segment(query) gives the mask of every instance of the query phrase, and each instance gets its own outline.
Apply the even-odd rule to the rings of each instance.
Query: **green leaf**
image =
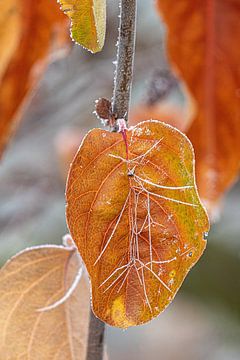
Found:
[[[71,20],[71,35],[73,40],[85,48],[89,50],[94,53],[101,51],[103,47],[105,39],[106,27],[106,0],[59,0],[63,12],[67,14]]]

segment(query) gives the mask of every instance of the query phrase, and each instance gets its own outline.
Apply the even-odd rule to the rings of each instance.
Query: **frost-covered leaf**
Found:
[[[87,284],[83,277],[69,299],[54,309],[46,311],[37,311],[54,303],[62,298],[72,284],[82,264],[75,247],[48,245],[27,249],[13,257],[0,271],[0,358],[6,360],[26,359],[33,360],[50,360],[54,359],[85,360],[88,329],[89,303],[89,292]]]
[[[1,1],[0,24],[0,125],[0,157],[19,121],[23,111],[49,59],[49,55],[55,50],[59,49],[68,39],[66,30],[67,26],[66,18],[60,10],[58,4],[51,0],[43,0],[39,1],[31,0],[13,0]]]
[[[106,25],[106,0],[59,0],[62,10],[68,15],[71,20],[71,34],[74,41],[86,48],[94,53],[101,51],[103,47],[105,39]]]
[[[200,195],[210,210],[214,211],[215,205],[234,181],[239,171],[240,165],[240,128],[239,124],[240,104],[239,90],[240,86],[240,70],[239,66],[240,50],[238,43],[240,36],[240,4],[239,0],[204,1],[200,0],[183,0],[174,2],[174,7],[172,0],[157,0],[158,7],[167,26],[168,34],[168,51],[170,59],[180,76],[186,83],[196,103],[197,109],[197,114],[187,134],[193,144],[196,155],[196,167],[197,179]]]
[[[206,245],[204,234],[209,228],[207,215],[200,202],[196,189],[194,177],[194,157],[191,143],[184,135],[169,125],[156,121],[145,121],[126,131],[127,146],[121,134],[93,128],[85,138],[71,166],[66,190],[67,204],[67,220],[70,231],[85,263],[91,279],[93,310],[98,317],[109,324],[123,328],[144,323],[161,313],[172,300],[188,272],[200,257]]]

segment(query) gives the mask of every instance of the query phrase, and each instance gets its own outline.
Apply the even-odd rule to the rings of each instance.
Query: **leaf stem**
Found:
[[[120,5],[120,19],[119,36],[117,46],[117,58],[116,71],[114,81],[114,87],[112,105],[112,109],[117,119],[124,119],[128,124],[128,116],[131,93],[132,86],[133,72],[135,48],[136,36],[136,26],[137,4],[137,0],[121,0]]]
[[[89,332],[88,339],[87,355],[86,359],[89,360],[102,360],[104,355],[104,342],[105,324],[97,318],[95,316],[91,309],[90,310]]]

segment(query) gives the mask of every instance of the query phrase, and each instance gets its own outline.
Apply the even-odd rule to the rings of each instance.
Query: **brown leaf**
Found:
[[[209,209],[213,207],[235,180],[239,170],[240,162],[240,129],[239,125],[240,111],[240,100],[239,96],[240,80],[240,69],[239,65],[240,51],[238,40],[240,36],[240,0],[205,1],[199,0],[195,1],[183,0],[174,2],[174,6],[172,0],[157,0],[158,7],[168,28],[168,51],[171,61],[178,70],[179,75],[186,83],[197,104],[197,115],[187,134],[192,142],[196,153],[197,181],[201,197],[207,205]]]
[[[209,226],[207,216],[199,200],[195,185],[194,174],[194,157],[191,144],[183,134],[166,124],[156,121],[145,121],[125,132],[126,138],[119,133],[111,133],[105,130],[93,129],[85,138],[75,158],[70,170],[66,191],[67,203],[67,220],[69,228],[88,270],[92,285],[92,303],[95,314],[102,320],[112,325],[125,328],[147,322],[164,310],[173,298],[191,267],[197,262],[205,247],[204,233],[208,231]]]
[[[13,257],[0,271],[0,360],[7,360],[25,359],[36,360],[85,359],[88,328],[89,302],[89,293],[87,284],[83,278],[69,299],[63,304],[52,310],[41,312],[37,310],[52,304],[62,298],[73,282],[81,264],[76,248],[50,245],[27,249]]]
[[[4,2],[1,7],[0,24],[0,41],[1,45],[0,54],[0,157],[19,121],[22,111],[28,102],[33,91],[49,59],[50,51],[55,50],[63,45],[68,37],[66,29],[67,22],[65,17],[60,10],[58,5],[55,1],[49,0],[9,0]]]

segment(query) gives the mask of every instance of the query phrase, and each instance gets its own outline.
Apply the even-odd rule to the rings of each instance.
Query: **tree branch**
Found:
[[[97,318],[95,316],[91,309],[90,311],[90,315],[89,330],[88,339],[87,356],[87,360],[102,360],[104,355],[104,342],[105,324]]]

